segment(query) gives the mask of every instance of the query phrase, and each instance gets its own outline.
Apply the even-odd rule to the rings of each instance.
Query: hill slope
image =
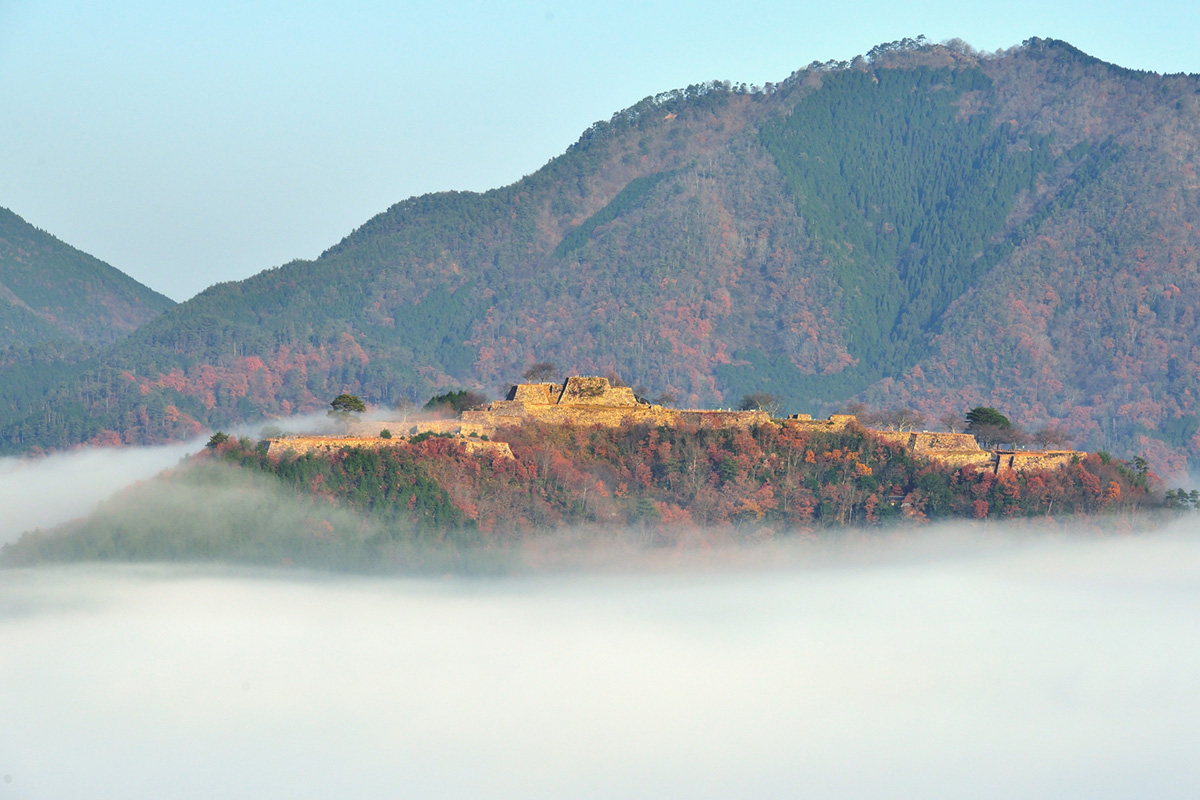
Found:
[[[171,301],[103,262],[68,245],[32,225],[8,209],[0,208],[0,421],[19,419],[36,409],[48,393],[100,363],[95,359],[100,349],[120,340],[146,321],[174,305]]]
[[[64,243],[51,235],[31,225],[8,209],[0,208],[0,347],[34,344],[44,341],[67,338],[98,345],[110,344],[127,335],[147,320],[173,306],[174,302],[105,263]]]
[[[1146,453],[1167,469],[1197,450],[1197,256],[1200,78],[1132,72],[1100,62],[1061,42],[1036,39],[996,57],[908,40],[881,46],[854,62],[812,66],[761,90],[708,83],[647,99],[588,130],[567,152],[513,185],[481,194],[445,193],[409,199],[376,216],[316,260],[271,269],[242,282],[219,285],[155,319],[112,348],[101,366],[0,435],[8,448],[98,440],[153,441],[204,425],[317,409],[344,390],[376,403],[423,399],[436,388],[463,385],[495,392],[535,361],[553,361],[570,373],[617,373],[652,392],[673,391],[683,404],[730,405],[747,391],[771,390],[794,409],[820,412],[856,396],[876,404],[913,404],[930,414],[992,404],[1027,426],[1064,421],[1081,447]]]

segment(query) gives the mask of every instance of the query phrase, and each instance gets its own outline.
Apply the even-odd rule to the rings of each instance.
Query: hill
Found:
[[[938,519],[1033,518],[1038,526],[1054,527],[1053,514],[1077,524],[1086,517],[1103,529],[1130,530],[1142,512],[1192,505],[1189,498],[1151,495],[1151,476],[1108,457],[1086,453],[1056,468],[1017,470],[927,459],[895,439],[852,426],[822,429],[788,421],[746,427],[628,424],[600,427],[532,422],[503,431],[503,448],[472,448],[469,439],[431,434],[276,455],[270,442],[226,439],[171,474],[128,489],[89,517],[49,531],[31,532],[0,550],[0,565],[16,566],[48,561],[111,560],[229,561],[374,570],[442,569],[494,560],[527,545],[543,558],[556,548],[623,537],[639,547],[676,547],[769,540],[778,537],[846,536],[855,531],[895,532],[897,523],[917,524]]]
[[[109,265],[76,249],[30,224],[8,209],[0,208],[0,348],[67,339],[97,345],[108,345],[126,336],[143,323],[174,305],[172,300],[152,290]]]
[[[55,393],[39,411],[0,429],[0,444],[9,449],[90,441],[155,441],[207,426],[318,409],[343,390],[379,405],[421,400],[436,390],[460,386],[496,392],[536,361],[552,361],[568,372],[620,375],[651,393],[673,393],[687,406],[729,406],[748,391],[770,391],[791,410],[823,413],[856,398],[878,406],[913,405],[931,417],[980,405],[997,407],[1028,428],[1062,422],[1082,449],[1147,454],[1161,472],[1178,468],[1200,451],[1195,318],[1200,288],[1194,225],[1200,223],[1196,169],[1200,144],[1200,78],[1129,71],[1097,60],[1061,41],[1033,39],[1000,55],[909,39],[884,45],[853,61],[811,65],[778,83],[757,88],[710,82],[648,98],[592,127],[566,152],[516,184],[480,194],[448,192],[405,200],[370,220],[314,261],[289,264],[209,290],[144,325],[105,353],[104,363]]]
[[[175,303],[107,264],[72,247],[32,225],[8,209],[0,208],[0,421],[19,419],[32,411],[52,388],[98,366],[98,351],[124,337],[145,322]]]

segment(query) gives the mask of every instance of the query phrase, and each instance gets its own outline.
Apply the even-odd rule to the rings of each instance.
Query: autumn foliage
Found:
[[[687,527],[768,535],[811,532],[829,528],[878,526],[896,520],[1023,517],[1128,510],[1159,503],[1150,495],[1150,477],[1106,456],[1089,455],[1063,469],[1041,472],[990,471],[968,466],[956,470],[914,458],[908,451],[856,427],[839,432],[816,432],[772,424],[741,431],[635,426],[612,428],[529,424],[506,435],[516,459],[468,454],[459,439],[432,435],[380,449],[349,448],[272,460],[261,447],[230,444],[220,455],[247,468],[271,473],[300,491],[410,526],[436,538],[477,535],[483,540],[516,536],[573,525],[629,526],[656,532]]]

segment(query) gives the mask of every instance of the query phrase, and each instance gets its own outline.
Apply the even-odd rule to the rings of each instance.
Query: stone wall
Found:
[[[1077,457],[1081,458],[1087,454],[1075,451],[997,451],[981,449],[973,435],[964,433],[872,431],[877,437],[904,447],[914,454],[954,468],[959,468],[968,464],[998,472],[1007,469],[1016,471],[1053,470],[1069,465]]]
[[[769,415],[762,411],[677,410],[649,404],[607,406],[595,405],[544,405],[511,401],[498,401],[485,410],[463,412],[461,424],[464,434],[474,431],[491,436],[500,429],[532,422],[561,425],[617,427],[624,424],[647,424],[657,426],[693,425],[703,428],[746,428],[771,422]]]
[[[539,384],[519,384],[512,387],[506,397],[507,401],[516,401],[524,403],[551,404],[558,403],[564,387],[551,383],[541,383]]]
[[[852,415],[834,414],[825,420],[813,419],[810,414],[795,414],[788,417],[783,422],[790,427],[808,430],[830,432],[843,430],[852,423],[857,423],[857,418]]]
[[[1018,472],[1038,470],[1042,471],[1054,470],[1070,465],[1075,459],[1085,457],[1086,453],[1077,451],[1000,451],[995,454],[997,459],[996,468],[997,472],[1004,469],[1011,469]]]
[[[879,438],[905,447],[916,453],[923,453],[931,451],[946,451],[979,452],[981,448],[973,435],[963,433],[880,431],[876,430],[871,432]]]
[[[606,377],[569,377],[557,402],[561,405],[591,405],[611,407],[616,406],[634,406],[639,405],[631,387],[614,387]]]
[[[274,458],[281,457],[290,451],[299,456],[309,453],[332,454],[344,448],[359,448],[378,449],[394,446],[403,442],[403,438],[386,439],[375,436],[291,436],[268,439],[268,456]],[[510,459],[514,457],[509,444],[504,442],[481,441],[462,437],[455,439],[463,444],[468,454],[482,453],[496,455]]]

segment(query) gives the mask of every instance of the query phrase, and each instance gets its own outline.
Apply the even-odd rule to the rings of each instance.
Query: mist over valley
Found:
[[[532,797],[651,795],[661,797],[956,795],[988,797],[1189,797],[1198,777],[1192,744],[1200,734],[1199,649],[1192,632],[1200,604],[1200,550],[1192,520],[1155,535],[1041,537],[942,529],[910,539],[821,548],[796,544],[749,564],[478,579],[372,579],[166,566],[73,566],[5,571],[0,586],[0,798],[177,797],[345,796]]]

